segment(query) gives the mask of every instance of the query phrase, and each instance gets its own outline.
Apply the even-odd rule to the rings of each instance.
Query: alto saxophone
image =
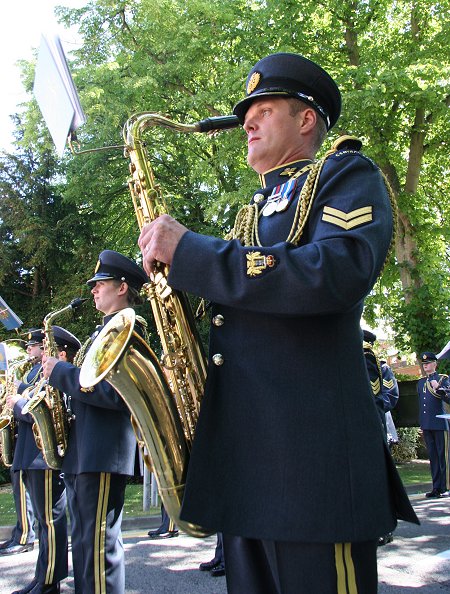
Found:
[[[104,378],[117,390],[129,408],[138,442],[147,449],[148,456],[144,455],[145,464],[154,472],[162,501],[167,512],[180,528],[192,536],[202,537],[210,534],[201,527],[180,520],[179,516],[184,490],[186,473],[206,377],[206,358],[187,296],[170,288],[167,282],[169,268],[159,263],[155,273],[144,289],[151,306],[163,352],[160,362],[148,344],[134,331],[135,315],[132,309],[122,310],[104,327],[89,349],[80,371],[80,385],[88,389]],[[156,182],[141,135],[145,129],[160,126],[182,132],[203,132],[236,127],[239,122],[235,116],[213,117],[191,125],[179,124],[157,114],[144,113],[132,116],[124,126],[125,157],[129,157],[131,177],[129,187],[138,223],[139,229],[168,211],[160,188]]]
[[[5,404],[8,396],[13,396],[17,391],[14,381],[20,377],[24,379],[34,364],[34,360],[28,357],[26,357],[16,362],[8,368],[0,402],[0,456],[1,460],[6,467],[11,467],[13,461],[15,440],[15,423],[13,410]]]
[[[60,470],[67,447],[69,421],[63,397],[60,391],[50,386],[47,379],[42,378],[37,385],[30,393],[30,398],[22,410],[22,414],[31,414],[34,420],[33,429],[36,444],[41,451],[45,461],[49,467],[56,470]],[[52,327],[54,320],[65,312],[75,309],[81,305],[87,299],[76,298],[68,305],[61,309],[50,312],[43,320],[44,342],[44,353],[49,357],[58,357],[58,350]]]

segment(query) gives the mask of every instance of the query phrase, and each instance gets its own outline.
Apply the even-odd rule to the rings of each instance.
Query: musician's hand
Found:
[[[13,395],[8,395],[6,398],[6,406],[11,409],[13,409],[16,403],[21,397],[21,395],[15,394]]]
[[[48,379],[50,376],[56,364],[58,363],[59,359],[58,359],[54,357],[45,357],[45,362],[43,356],[43,362],[42,364],[43,376]]]
[[[434,379],[430,381],[430,384],[433,389],[437,389],[439,386],[439,384],[437,380]]]
[[[188,229],[180,223],[168,215],[162,215],[143,228],[138,241],[143,257],[143,269],[150,275],[155,269],[156,262],[160,262],[171,265],[175,251],[181,238]]]

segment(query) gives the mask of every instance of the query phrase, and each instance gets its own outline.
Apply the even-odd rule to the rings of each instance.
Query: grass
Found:
[[[138,517],[136,516],[148,517],[156,515],[160,516],[160,507],[152,507],[147,511],[143,511],[142,506],[143,490],[143,486],[139,484],[128,484],[126,490],[124,513],[124,517]],[[11,485],[0,485],[0,526],[13,526],[16,522],[16,516],[12,492]]]
[[[428,460],[416,460],[414,461],[397,465],[399,473],[405,486],[409,486],[424,483],[431,483],[429,464]],[[160,511],[159,507],[153,507],[148,511],[142,511],[143,486],[140,484],[127,484],[124,511],[124,517],[133,517],[140,516],[147,517],[155,515],[159,515]],[[12,494],[11,485],[2,485],[0,488],[0,526],[10,526],[15,524],[16,518],[14,504]]]
[[[429,460],[415,460],[410,462],[399,464],[397,464],[397,468],[405,486],[411,486],[422,483],[431,484],[431,477],[429,465]]]

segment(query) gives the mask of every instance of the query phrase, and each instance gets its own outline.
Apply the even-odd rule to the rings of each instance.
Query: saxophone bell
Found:
[[[163,370],[154,352],[135,330],[136,314],[132,308],[126,308],[115,315],[104,327],[94,341],[87,353],[80,372],[80,385],[84,388],[90,388],[102,380],[108,381],[120,395],[130,411],[132,423],[138,442],[145,443],[164,507],[169,515],[184,532],[196,537],[205,537],[211,533],[196,525],[180,520],[179,516],[185,485],[185,477],[189,460],[190,449],[170,387]],[[145,463],[149,466],[149,460],[144,456]]]

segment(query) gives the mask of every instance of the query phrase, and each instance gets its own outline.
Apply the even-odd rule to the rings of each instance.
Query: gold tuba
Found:
[[[14,381],[18,379],[23,381],[33,366],[34,360],[29,358],[23,346],[16,341],[5,341],[12,343],[11,350],[17,350],[16,359],[8,361],[8,366],[2,381],[2,389],[0,399],[0,456],[1,460],[6,467],[10,467],[13,461],[15,440],[15,424],[13,410],[5,404],[7,397],[15,394],[17,391]]]
[[[22,414],[31,414],[34,421],[33,428],[36,444],[42,452],[45,461],[50,468],[57,470],[61,468],[63,458],[67,449],[68,427],[68,419],[65,404],[61,393],[50,385],[47,379],[42,378],[30,394],[30,398],[22,410]],[[44,318],[43,327],[45,336],[44,341],[44,351],[47,356],[58,357],[58,350],[52,328],[53,321],[61,315],[80,306],[87,299],[76,298],[68,306],[50,313]]]
[[[95,339],[81,367],[80,380],[81,387],[88,388],[105,379],[118,391],[130,410],[138,441],[142,440],[149,454],[152,469],[157,481],[162,502],[169,515],[181,529],[193,536],[202,537],[210,534],[202,528],[180,520],[179,514],[184,492],[186,474],[206,376],[206,358],[187,296],[170,288],[167,283],[168,267],[160,264],[144,291],[151,306],[163,352],[160,363],[152,350],[134,330],[134,310],[127,309],[115,315]],[[160,188],[156,183],[141,134],[145,129],[160,126],[180,132],[205,132],[236,127],[239,121],[234,115],[207,119],[192,125],[179,124],[157,114],[144,113],[132,116],[124,126],[125,156],[130,158],[131,179],[129,185],[139,229],[168,211]],[[143,457],[150,468],[149,460]]]

